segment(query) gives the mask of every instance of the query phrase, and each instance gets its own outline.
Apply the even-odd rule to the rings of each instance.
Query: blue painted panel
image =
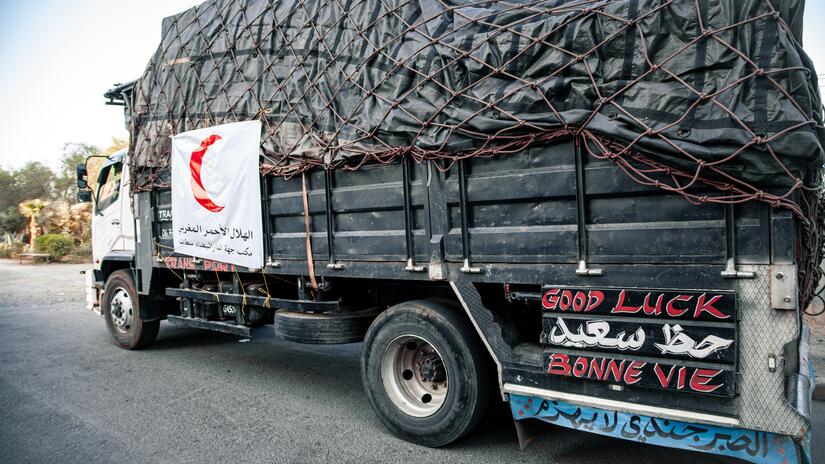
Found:
[[[567,403],[517,395],[510,395],[511,410],[516,420],[533,418],[564,427],[649,444],[728,456],[759,464],[799,464],[804,456],[800,454],[798,445],[791,437],[758,431],[703,425],[574,405]]]

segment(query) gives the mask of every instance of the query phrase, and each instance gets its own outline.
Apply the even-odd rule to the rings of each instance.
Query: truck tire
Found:
[[[378,310],[371,308],[366,310],[347,313],[306,313],[281,309],[276,311],[274,315],[274,322],[276,334],[282,339],[295,342],[310,344],[337,344],[357,342],[362,341],[371,323],[378,314]]]
[[[444,446],[464,436],[477,425],[489,404],[490,386],[489,364],[478,336],[466,318],[457,310],[432,301],[423,300],[402,303],[392,307],[380,315],[369,328],[362,354],[362,381],[368,398],[381,421],[394,433],[405,440],[429,447]]]
[[[139,299],[132,274],[129,270],[122,269],[113,272],[107,279],[102,297],[101,306],[108,330],[115,345],[125,349],[132,350],[144,348],[151,344],[156,338],[159,330],[160,320],[146,321],[141,320],[140,316]]]

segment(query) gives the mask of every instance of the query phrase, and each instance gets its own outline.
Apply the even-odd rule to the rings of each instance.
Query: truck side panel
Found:
[[[772,283],[764,276],[773,264],[794,264],[795,225],[792,217],[755,201],[740,205],[692,204],[681,195],[634,183],[609,162],[587,159],[570,141],[490,158],[473,158],[450,165],[441,162],[374,164],[355,170],[316,171],[289,179],[265,178],[262,189],[268,263],[264,273],[294,277],[307,275],[303,181],[306,185],[311,243],[316,275],[361,285],[372,281],[416,285],[451,284],[500,366],[501,384],[608,400],[651,405],[715,416],[722,424],[743,419],[766,429],[772,426],[756,417],[784,417],[780,432],[805,429],[783,402],[784,372],[765,372],[767,355],[779,356],[798,335],[798,322],[794,312],[776,312],[764,300]],[[726,387],[710,395],[626,386],[547,374],[548,356],[558,353],[593,357],[598,350],[562,350],[542,341],[542,311],[537,299],[525,303],[532,313],[523,317],[511,300],[516,293],[539,296],[546,286],[610,292],[666,289],[698,299],[702,293],[736,295],[737,319],[718,323],[694,321],[684,326],[704,327],[704,333],[736,338],[729,353],[719,357]],[[194,260],[175,260],[171,238],[171,205],[169,189],[140,194],[140,205],[151,203],[146,220],[152,224],[151,241],[144,241],[145,254],[162,257],[151,262],[155,269],[203,270],[209,264]],[[668,321],[637,314],[629,319],[613,318],[661,330]],[[666,365],[689,370],[717,368],[711,361],[693,360]],[[781,335],[754,349],[766,320]],[[610,354],[620,361],[665,362],[648,354]],[[758,280],[740,280],[722,277],[732,269],[754,273]],[[772,392],[758,391],[756,379],[771,377]],[[656,385],[649,372],[646,384]],[[505,297],[504,289],[518,289]],[[743,388],[757,392],[743,395]]]

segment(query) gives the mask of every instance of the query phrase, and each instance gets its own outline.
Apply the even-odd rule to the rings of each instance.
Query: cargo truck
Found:
[[[446,446],[473,430],[492,399],[509,402],[521,442],[529,441],[535,421],[651,444],[727,456],[760,463],[810,462],[810,403],[813,381],[803,309],[811,300],[804,288],[811,260],[818,261],[820,243],[810,246],[808,237],[822,226],[811,195],[769,178],[753,201],[703,201],[740,195],[733,186],[718,195],[719,179],[666,188],[681,165],[656,171],[641,157],[594,156],[593,144],[606,139],[583,130],[591,123],[512,147],[505,139],[494,152],[435,150],[425,156],[413,149],[371,156],[352,154],[339,164],[311,149],[330,141],[329,129],[314,139],[293,135],[293,150],[280,149],[286,163],[270,164],[268,142],[284,146],[286,119],[271,123],[276,114],[228,104],[221,115],[196,110],[197,92],[258,97],[267,92],[256,82],[284,82],[266,73],[204,79],[209,63],[233,62],[232,67],[249,71],[243,60],[271,56],[282,58],[291,41],[266,30],[281,30],[284,3],[254,2],[210,2],[165,21],[162,46],[143,78],[107,91],[108,103],[123,105],[132,140],[129,150],[112,155],[101,168],[93,198],[94,272],[89,274],[90,303],[102,314],[115,345],[127,349],[148,348],[165,322],[249,337],[271,324],[280,338],[298,343],[325,344],[363,342],[361,373],[366,396],[385,427],[404,439],[427,446]],[[205,159],[232,156],[229,152],[206,153],[223,141],[217,132],[182,153],[183,164],[174,165],[179,134],[244,120],[264,121],[261,143],[255,145],[254,207],[262,232],[249,234],[261,247],[261,265],[247,265],[182,252],[185,236],[244,236],[247,232],[176,220],[184,211],[175,189],[195,197],[191,207],[216,213],[223,208],[211,183],[236,171],[221,173]],[[568,31],[573,20],[610,8],[601,2],[557,2]],[[234,45],[215,45],[229,22],[238,18]],[[174,45],[195,22],[200,35],[192,48]],[[242,45],[246,33],[259,34],[251,41],[272,42],[272,49]],[[709,127],[674,127],[687,140]],[[334,85],[306,78],[304,88],[330,85],[327,103],[334,99]],[[821,158],[816,158],[804,184],[821,175]],[[782,201],[809,204],[806,219]],[[172,162],[151,163],[159,145]],[[178,80],[179,93],[162,91],[172,78]],[[78,166],[78,184],[86,185],[86,167]],[[194,177],[176,181],[181,166]],[[222,19],[219,26],[192,18]],[[147,137],[146,127],[164,127]],[[295,155],[299,144],[310,154]]]

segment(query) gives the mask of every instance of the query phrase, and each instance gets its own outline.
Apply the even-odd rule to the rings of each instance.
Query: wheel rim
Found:
[[[427,341],[419,336],[408,334],[394,339],[385,350],[381,360],[381,373],[384,387],[390,399],[396,407],[406,414],[415,417],[427,417],[436,413],[443,405],[446,399],[448,390],[448,379],[446,367],[438,351]]]
[[[117,330],[123,333],[128,332],[132,325],[133,321],[133,306],[131,298],[128,292],[122,288],[117,288],[111,299],[110,308],[110,312],[113,323]]]

